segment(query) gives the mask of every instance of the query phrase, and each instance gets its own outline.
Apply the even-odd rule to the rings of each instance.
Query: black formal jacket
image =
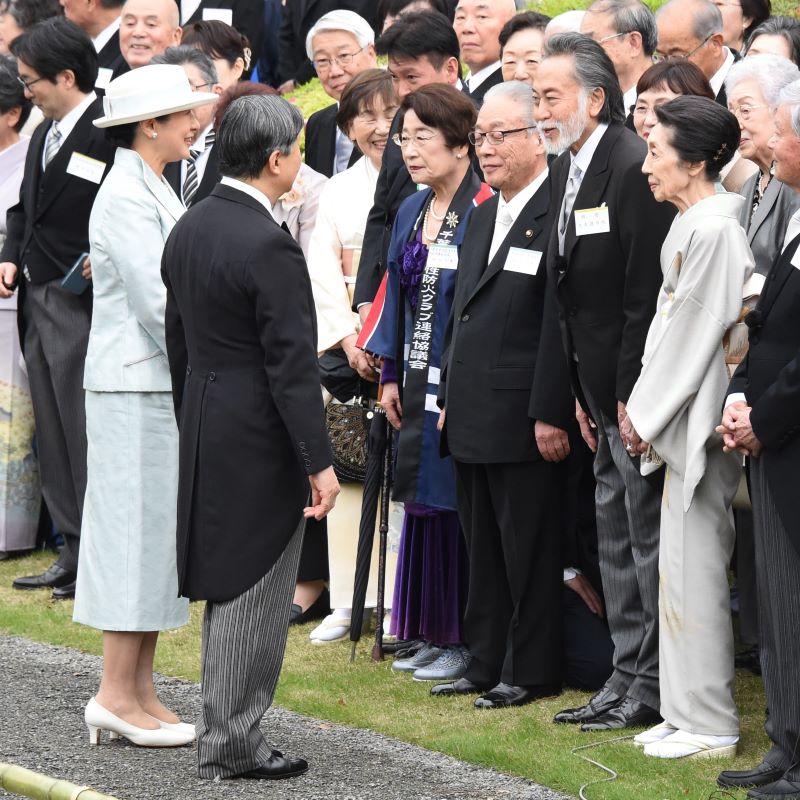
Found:
[[[477,207],[471,216],[460,252],[452,314],[446,344],[447,355],[441,378],[439,398],[448,412],[441,441],[443,453],[466,463],[503,463],[538,460],[540,456],[534,437],[534,421],[530,413],[531,395],[535,373],[538,369],[537,357],[547,277],[543,256],[535,276],[504,269],[511,246],[541,253],[546,248],[553,219],[546,179],[524,208],[492,259],[488,261],[499,200],[499,194]],[[565,378],[556,389],[565,415],[574,407],[564,367]],[[559,402],[554,395],[550,402]]]
[[[85,111],[45,171],[42,170],[42,154],[51,122],[45,119],[34,131],[28,148],[18,204],[10,208],[7,214],[7,236],[0,255],[0,260],[15,263],[19,269],[28,268],[32,282],[41,283],[63,278],[81,254],[89,251],[88,226],[91,209],[100,184],[66,172],[74,152],[105,163],[104,178],[113,164],[115,148],[107,142],[103,131],[91,123],[103,114],[102,101],[98,98]]]
[[[470,92],[471,97],[475,103],[477,109],[481,108],[486,93],[493,87],[503,82],[502,68],[498,67],[495,71],[488,76],[475,90]]]
[[[193,205],[209,196],[219,182],[220,178],[218,152],[215,144],[211,146],[204,169],[203,175],[193,200]],[[166,164],[163,175],[179,198],[182,200],[181,161]]]
[[[659,251],[676,213],[672,204],[657,204],[640,169],[647,151],[645,142],[617,122],[609,126],[602,137],[582,181],[567,225],[564,258],[558,255],[558,224],[553,224],[547,255],[548,276],[556,288],[557,304],[548,304],[545,314],[534,392],[533,417],[565,429],[569,420],[555,418],[548,397],[552,390],[552,376],[560,373],[558,362],[568,354],[573,390],[584,408],[589,411],[578,379],[573,353],[578,355],[581,377],[595,402],[612,421],[617,421],[617,401],[626,402],[639,375],[646,336],[653,316],[662,279]],[[609,207],[610,232],[576,237],[574,211],[603,206]],[[571,163],[570,153],[566,151],[551,166],[551,205],[556,216],[560,213]]]
[[[261,53],[264,36],[264,7],[263,0],[201,0],[200,4],[190,17],[183,23],[183,27],[195,22],[202,21],[204,9],[230,9],[232,13],[232,26],[249,39],[252,56],[251,65],[255,65]]]
[[[119,31],[116,31],[108,41],[98,53],[98,66],[102,68],[110,69],[115,72],[124,62],[120,49],[119,38]]]
[[[279,73],[281,82],[292,79],[300,86],[317,75],[314,68],[306,53],[306,37],[313,25],[324,15],[334,10],[350,10],[360,15],[375,29],[377,25],[376,13],[377,7],[375,0],[287,0],[283,3],[279,47]],[[204,2],[216,2],[216,0],[204,0]]]
[[[312,114],[307,121],[305,135],[305,163],[314,170],[330,178],[334,173],[334,165],[336,150],[336,141],[337,131],[336,116],[338,109],[338,104],[334,103]],[[353,165],[362,154],[355,144],[347,167]]]
[[[165,245],[161,274],[167,289],[166,338],[180,438],[177,532],[179,593],[190,598],[223,601],[239,595],[259,581],[276,562],[300,523],[309,492],[307,476],[330,466],[331,460],[320,391],[316,344],[316,322],[310,281],[301,248],[256,199],[234,188],[219,184],[207,200],[190,208],[177,224]]]
[[[800,492],[797,485],[800,472],[800,270],[791,264],[792,258],[800,255],[800,237],[796,237],[778,257],[768,275],[756,309],[747,317],[749,328],[749,351],[732,378],[729,393],[743,392],[752,409],[750,417],[754,432],[764,446],[760,457],[778,513],[795,548],[800,552]]]

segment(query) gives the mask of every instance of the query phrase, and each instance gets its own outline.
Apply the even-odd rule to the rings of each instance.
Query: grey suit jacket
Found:
[[[745,230],[755,262],[755,272],[762,275],[768,274],[777,256],[781,252],[786,231],[790,218],[800,207],[800,195],[774,177],[770,182],[755,214],[751,221],[751,215],[756,186],[760,173],[757,173],[745,182],[741,192],[745,199],[745,203],[742,207],[739,220]]]

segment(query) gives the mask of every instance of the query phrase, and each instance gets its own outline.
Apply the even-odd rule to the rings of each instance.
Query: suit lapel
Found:
[[[198,187],[198,200],[208,196],[213,188],[218,182],[220,178],[218,163],[218,150],[216,144],[213,144],[206,160],[202,179]]]
[[[800,236],[792,240],[773,266],[767,283],[757,306],[763,318],[766,318],[788,279],[796,268],[791,263],[800,243]]]
[[[773,178],[769,183],[755,213],[752,218],[750,224],[747,234],[749,243],[751,244],[759,228],[766,220],[772,209],[776,204],[781,185],[778,180]],[[754,197],[754,192],[750,192],[746,198],[746,208],[752,209]],[[754,191],[760,177],[758,174],[754,185]]]
[[[25,172],[25,180],[26,192],[25,203],[26,209],[30,209],[30,219],[35,213],[39,186],[43,176],[42,165],[42,159],[44,144],[51,123],[46,120],[39,125],[33,132],[29,146]]]
[[[177,222],[185,211],[183,204],[175,193],[171,191],[169,186],[155,176],[149,168],[142,164],[141,167],[145,183],[147,187],[157,201],[172,218]]]

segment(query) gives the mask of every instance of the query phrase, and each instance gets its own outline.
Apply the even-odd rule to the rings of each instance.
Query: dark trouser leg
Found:
[[[564,625],[564,682],[567,686],[585,691],[596,691],[604,685],[613,672],[613,645],[606,621],[591,612],[579,595],[565,585],[562,590],[562,610]]]

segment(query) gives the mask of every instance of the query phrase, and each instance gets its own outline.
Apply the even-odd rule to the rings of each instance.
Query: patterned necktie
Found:
[[[344,171],[348,168],[354,145],[351,140],[337,127],[336,131],[334,175]]]
[[[488,261],[491,262],[502,244],[514,222],[506,204],[503,206],[498,208],[493,236],[490,247]]]
[[[49,165],[59,150],[61,145],[62,135],[58,128],[58,123],[54,120],[49,131],[45,154],[45,168]]]
[[[215,131],[212,130],[206,135],[203,149],[190,149],[190,156],[186,161],[186,174],[182,189],[182,194],[184,205],[188,208],[192,205],[199,186],[199,179],[196,167],[196,159],[215,144]]]
[[[580,186],[581,170],[573,160],[565,192],[559,226],[559,254],[564,255],[564,247],[565,235],[569,219],[578,190]]]

